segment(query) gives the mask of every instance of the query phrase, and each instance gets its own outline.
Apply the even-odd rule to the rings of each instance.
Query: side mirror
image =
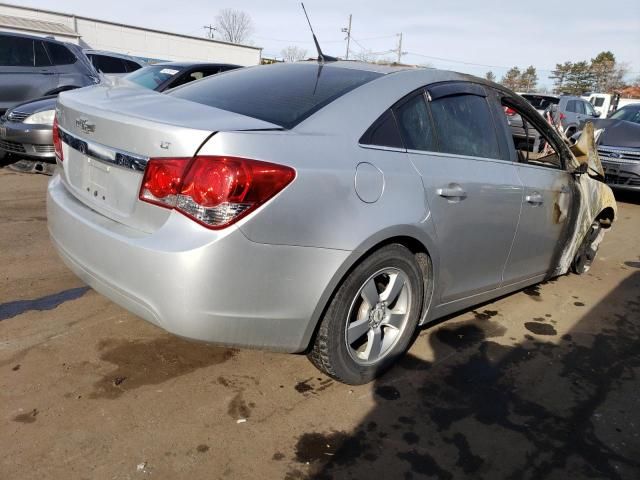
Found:
[[[573,171],[573,175],[575,176],[579,176],[587,173],[589,168],[589,167],[587,163],[582,163]]]
[[[594,112],[590,115],[595,118],[596,118],[600,116],[601,115],[597,112]]]

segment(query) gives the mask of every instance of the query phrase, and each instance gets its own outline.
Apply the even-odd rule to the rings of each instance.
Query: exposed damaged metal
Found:
[[[591,242],[591,247],[597,249],[604,236],[606,229],[610,228],[617,212],[616,202],[612,191],[604,182],[604,171],[600,161],[595,143],[594,128],[592,122],[587,122],[578,141],[570,147],[570,153],[567,157],[567,170],[574,173],[574,190],[572,211],[568,225],[572,226],[567,233],[555,270],[551,276],[561,275],[567,273],[589,233],[595,220],[600,227],[597,236]],[[555,206],[562,215],[566,205],[561,203],[565,196],[561,195]],[[561,135],[567,144],[571,143],[560,130]],[[556,130],[558,126],[551,124]]]

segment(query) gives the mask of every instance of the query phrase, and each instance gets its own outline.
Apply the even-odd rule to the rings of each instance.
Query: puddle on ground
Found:
[[[56,308],[63,303],[72,300],[79,298],[85,294],[90,288],[85,286],[62,291],[54,294],[30,300],[21,300],[0,304],[0,321],[15,317],[28,311],[35,310],[39,311],[52,310]]]
[[[99,398],[116,399],[127,391],[147,385],[156,385],[176,377],[193,372],[198,369],[222,363],[230,359],[238,353],[236,349],[217,347],[201,343],[191,342],[171,335],[167,335],[150,341],[128,341],[108,340],[100,342],[98,346],[101,360],[118,366],[94,384],[94,390],[89,397],[94,399]]]
[[[549,324],[539,322],[535,322],[526,322],[524,325],[527,330],[537,335],[545,335],[549,336],[553,335],[557,335],[557,332],[553,326]]]

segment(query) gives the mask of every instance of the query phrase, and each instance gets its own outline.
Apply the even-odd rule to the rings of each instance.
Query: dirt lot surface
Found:
[[[180,340],[139,319],[84,286],[64,267],[49,243],[46,226],[44,194],[48,177],[0,171],[0,463],[0,479],[229,479],[324,478],[349,479],[482,478],[493,479],[640,478],[640,195],[620,198],[618,223],[606,238],[592,271],[584,276],[568,275],[460,314],[421,332],[405,360],[373,385],[348,387],[320,375],[303,356],[212,347]]]

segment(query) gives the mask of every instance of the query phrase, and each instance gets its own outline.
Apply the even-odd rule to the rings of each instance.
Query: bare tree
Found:
[[[372,50],[363,49],[358,52],[350,54],[353,56],[351,58],[358,61],[370,63],[374,62],[376,58],[375,55]]]
[[[222,40],[233,43],[242,43],[246,41],[253,31],[253,23],[250,16],[245,12],[232,9],[223,9],[216,17],[216,30],[221,35]]]
[[[281,55],[285,62],[294,62],[302,60],[307,57],[307,50],[300,48],[296,46],[288,46],[281,51]]]

